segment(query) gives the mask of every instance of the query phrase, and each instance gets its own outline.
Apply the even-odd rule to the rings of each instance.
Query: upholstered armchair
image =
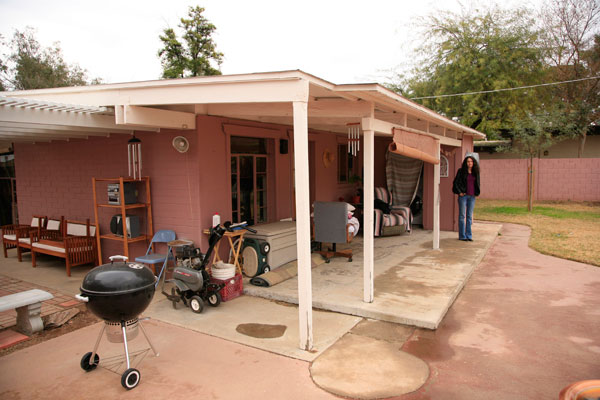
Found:
[[[374,236],[385,236],[398,235],[406,232],[410,232],[412,228],[412,213],[409,207],[399,206],[393,206],[393,200],[392,195],[385,187],[375,187],[375,218]]]

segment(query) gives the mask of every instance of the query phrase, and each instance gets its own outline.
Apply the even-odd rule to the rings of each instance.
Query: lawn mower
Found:
[[[201,249],[190,246],[182,248],[178,257],[179,261],[173,271],[172,279],[166,280],[163,275],[162,293],[172,302],[173,308],[177,309],[177,304],[180,302],[189,307],[194,313],[202,313],[206,301],[211,307],[216,307],[222,302],[220,291],[226,284],[211,283],[209,274],[205,266],[211,261],[214,248],[226,231],[232,231],[240,229],[245,229],[252,232],[257,232],[248,227],[246,222],[232,224],[227,220],[223,225],[219,224],[210,229],[209,246],[205,254],[202,254]],[[174,284],[169,295],[164,288],[166,282]]]

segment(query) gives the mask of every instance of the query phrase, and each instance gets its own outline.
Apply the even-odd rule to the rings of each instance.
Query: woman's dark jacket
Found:
[[[465,193],[466,195],[467,189],[467,178],[468,172],[466,169],[460,168],[457,172],[456,177],[454,178],[452,191],[456,194]],[[480,192],[480,179],[478,173],[475,177],[475,196],[479,196]]]

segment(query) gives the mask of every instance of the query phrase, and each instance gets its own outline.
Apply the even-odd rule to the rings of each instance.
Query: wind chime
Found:
[[[135,134],[128,142],[128,166],[129,176],[133,176],[134,180],[135,179],[141,180],[142,161],[141,146],[141,140],[135,137]]]
[[[348,153],[355,157],[360,149],[360,123],[347,123],[348,133]]]

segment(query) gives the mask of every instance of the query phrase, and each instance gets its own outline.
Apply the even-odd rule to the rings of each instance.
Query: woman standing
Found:
[[[459,240],[466,241],[472,241],[472,233],[471,229],[473,212],[476,196],[480,195],[480,186],[479,169],[477,161],[471,156],[467,156],[464,160],[461,167],[457,172],[456,176],[453,182],[453,193],[458,194],[459,216]]]

